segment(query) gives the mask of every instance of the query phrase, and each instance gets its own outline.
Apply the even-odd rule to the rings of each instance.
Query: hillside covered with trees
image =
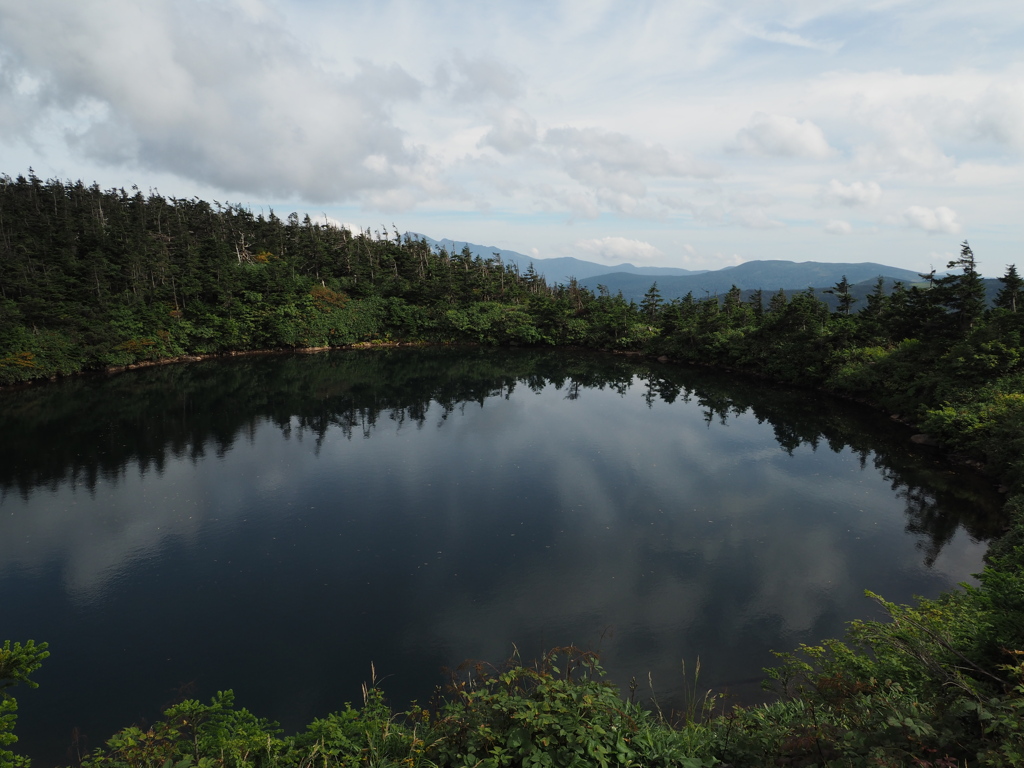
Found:
[[[600,682],[595,660],[570,650],[535,667],[518,664],[458,683],[443,708],[398,714],[388,711],[376,689],[368,689],[364,706],[316,720],[306,733],[287,738],[222,695],[209,705],[186,701],[148,732],[129,728],[85,762],[94,765],[391,765],[930,765],[1021,765],[1024,761],[1024,315],[1021,277],[1008,266],[993,306],[988,306],[974,253],[966,241],[948,276],[926,275],[922,286],[884,285],[858,301],[845,278],[830,289],[837,306],[832,310],[810,291],[794,295],[730,290],[723,295],[663,301],[655,284],[638,303],[575,283],[550,286],[538,274],[464,252],[433,251],[426,242],[382,232],[354,233],[290,216],[283,220],[234,206],[36,178],[0,178],[0,384],[9,385],[80,372],[201,355],[390,343],[583,346],[721,367],[862,400],[915,424],[953,455],[976,464],[1006,491],[1007,533],[992,546],[979,585],[910,607],[883,603],[892,621],[854,624],[847,642],[831,641],[784,658],[772,677],[781,697],[768,707],[706,713],[698,701],[683,723],[643,711]],[[38,646],[6,645],[0,653],[0,687],[24,681],[46,655]],[[14,705],[5,688],[0,688],[0,766],[16,764],[3,747],[11,743]]]

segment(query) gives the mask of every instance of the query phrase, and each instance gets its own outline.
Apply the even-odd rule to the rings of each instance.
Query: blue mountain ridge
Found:
[[[681,276],[701,274],[705,271],[665,267],[639,267],[626,263],[610,266],[571,257],[560,257],[547,259],[530,256],[514,251],[445,238],[436,240],[421,234],[409,232],[405,234],[417,240],[423,239],[433,248],[438,249],[443,247],[450,252],[459,253],[467,244],[474,255],[486,259],[498,254],[504,263],[516,265],[521,271],[525,271],[532,263],[536,272],[544,277],[550,283],[566,283],[572,276],[578,280],[613,273],[622,273],[651,276]]]
[[[884,277],[887,287],[898,281],[908,285],[922,281],[920,274],[913,271],[872,262],[846,263],[816,262],[797,262],[782,260],[756,260],[716,270],[699,271],[665,267],[638,267],[628,263],[611,266],[569,257],[547,259],[528,256],[518,252],[449,239],[436,240],[410,231],[407,236],[424,240],[434,248],[443,248],[456,253],[468,246],[472,255],[487,259],[497,255],[507,264],[514,264],[523,272],[531,266],[551,284],[566,283],[573,276],[584,286],[596,292],[601,285],[613,294],[621,292],[625,298],[639,301],[655,281],[663,299],[681,298],[691,291],[695,298],[726,293],[734,285],[743,290],[787,291],[830,288],[845,277],[852,284],[872,284],[880,277]]]

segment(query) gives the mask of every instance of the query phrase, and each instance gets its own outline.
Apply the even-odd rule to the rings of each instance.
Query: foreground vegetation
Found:
[[[523,275],[498,260],[432,251],[423,242],[375,233],[356,234],[303,220],[256,216],[244,209],[30,178],[0,179],[0,385],[192,355],[381,342],[580,345],[721,366],[869,402],[915,424],[953,454],[977,464],[1006,490],[1007,532],[991,546],[980,583],[910,607],[881,603],[890,620],[852,623],[848,637],[783,655],[768,679],[779,695],[768,706],[726,709],[712,697],[696,696],[686,713],[651,712],[603,681],[595,657],[565,648],[536,663],[473,669],[440,701],[397,714],[387,707],[382,690],[369,686],[362,704],[314,721],[303,733],[286,736],[221,693],[209,703],[182,701],[148,729],[127,728],[81,762],[88,765],[392,765],[427,766],[718,765],[1024,765],[1024,314],[1016,268],[1007,268],[995,306],[987,307],[974,254],[965,242],[950,275],[888,292],[880,286],[857,308],[845,280],[831,288],[839,307],[832,312],[813,292],[742,298],[739,289],[720,297],[663,301],[654,285],[639,306],[601,290],[596,296],[573,283],[550,287],[530,269]],[[6,643],[0,653],[0,766],[20,764],[12,752],[15,706],[7,687],[29,679],[46,655],[45,645]]]

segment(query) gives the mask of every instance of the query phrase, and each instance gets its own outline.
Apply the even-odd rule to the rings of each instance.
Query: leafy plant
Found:
[[[8,690],[18,684],[24,684],[30,688],[35,688],[39,685],[30,679],[30,675],[37,670],[49,655],[46,643],[37,644],[31,640],[22,643],[6,640],[0,648],[0,768],[20,768],[28,765],[29,760],[6,749],[18,741],[14,733],[17,716],[17,702]]]
[[[431,730],[436,738],[427,755],[441,765],[493,767],[504,766],[531,766],[558,768],[586,765],[605,766],[633,764],[638,754],[632,743],[645,716],[638,707],[621,700],[615,687],[601,680],[603,673],[595,654],[570,647],[551,650],[533,667],[523,666],[515,655],[502,669],[492,670],[483,665],[475,665],[469,678],[452,682],[453,699],[443,707]]]
[[[145,729],[135,726],[127,727],[107,740],[106,747],[97,750],[82,761],[83,768],[139,768],[156,765],[195,765],[201,768],[257,768],[274,765],[284,744],[277,736],[279,730],[275,724],[234,706],[234,697],[231,691],[217,692],[208,705],[196,700],[186,700],[167,709],[162,720]]]

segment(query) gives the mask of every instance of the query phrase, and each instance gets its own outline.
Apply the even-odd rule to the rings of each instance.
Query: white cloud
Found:
[[[731,218],[746,228],[757,229],[775,229],[782,228],[786,225],[780,221],[771,219],[761,208],[751,210],[743,209],[735,211],[731,214]]]
[[[1002,73],[987,73],[958,69],[950,72],[929,75],[911,74],[898,70],[829,73],[816,83],[814,97],[823,107],[844,118],[843,133],[858,167],[879,173],[936,179],[947,175],[957,164],[960,157],[986,156],[994,151],[1024,147],[1024,127],[1014,123],[1018,115],[1024,117],[1024,91],[1019,87],[1020,75],[1012,70]]]
[[[945,176],[955,167],[956,162],[954,157],[945,153],[942,148],[925,135],[911,136],[897,131],[893,131],[881,136],[880,140],[858,145],[855,150],[855,167],[892,174],[920,175],[929,178]]]
[[[962,114],[957,114],[958,122],[971,138],[991,141],[997,144],[1019,150],[1024,148],[1024,78],[1024,73],[1018,67],[1009,78],[995,80],[972,104],[967,104]]]
[[[893,84],[899,89],[884,106],[892,115],[901,114],[901,119],[921,134],[940,144],[952,142],[964,148],[984,149],[985,145],[1002,149],[1024,150],[1024,67],[1019,64],[999,73],[983,73],[970,69],[961,69],[942,76],[925,77],[904,75]]]
[[[475,102],[490,98],[508,100],[520,96],[524,90],[522,73],[487,54],[470,59],[461,53],[456,53],[450,60],[441,64],[438,68],[436,76],[437,86],[451,94],[452,99],[458,102]]]
[[[697,205],[692,207],[692,215],[698,221],[708,224],[715,224],[725,221],[727,215],[727,211],[725,207],[719,204],[712,204],[708,205]]]
[[[350,198],[403,183],[386,166],[415,164],[417,156],[388,112],[390,104],[417,97],[422,86],[397,64],[382,67],[363,61],[350,76],[333,75],[317,65],[299,42],[284,31],[278,18],[233,12],[225,5],[188,0],[155,0],[142,6],[126,0],[108,0],[99,4],[67,4],[53,0],[40,0],[7,13],[0,30],[0,46],[7,51],[5,72],[10,65],[33,75],[40,83],[20,130],[30,133],[41,127],[40,110],[46,110],[50,119],[75,114],[91,104],[91,118],[65,133],[70,150],[101,163],[172,173],[228,190],[261,195],[298,196],[313,202]],[[387,159],[387,165],[376,168],[363,162],[372,155]]]
[[[581,257],[590,260],[595,258],[601,261],[611,264],[618,264],[624,261],[641,264],[654,262],[663,257],[664,253],[648,242],[622,237],[608,236],[604,237],[579,241],[574,244],[575,249],[583,253]]]
[[[754,155],[781,157],[800,157],[821,159],[831,156],[835,152],[829,145],[821,128],[809,120],[800,120],[788,116],[759,113],[753,116],[747,126],[739,131],[733,144],[734,149]]]
[[[823,228],[826,233],[834,235],[849,235],[852,231],[852,227],[849,222],[842,220],[830,220]]]
[[[698,161],[684,153],[670,151],[662,145],[642,142],[624,134],[592,128],[550,128],[544,135],[543,146],[552,160],[572,178],[588,190],[593,201],[601,208],[628,215],[656,216],[658,212],[651,206],[642,202],[648,193],[648,183],[654,179],[678,178],[707,178],[719,173],[717,167]]]
[[[835,53],[842,47],[842,43],[837,41],[815,40],[788,30],[770,30],[762,25],[738,22],[737,27],[742,33],[761,40],[801,48],[805,48],[830,53]]]
[[[356,60],[358,68],[356,78],[361,90],[373,95],[385,102],[392,102],[402,100],[417,100],[424,91],[424,85],[398,65],[393,63],[385,67],[366,60]],[[312,66],[312,62],[302,62],[307,66]]]
[[[872,206],[877,204],[881,198],[882,192],[880,185],[875,182],[855,182],[845,185],[833,178],[822,192],[822,197],[827,201],[836,203],[846,206]]]
[[[389,213],[404,213],[412,210],[420,199],[419,195],[407,188],[393,188],[369,193],[368,199],[369,205],[378,210]]]
[[[622,133],[606,131],[598,128],[582,128],[565,127],[549,129],[545,135],[544,142],[561,160],[572,177],[590,184],[615,178],[630,179],[639,175],[680,178],[684,177],[707,178],[717,175],[720,171],[711,164],[699,162],[689,155],[669,151],[664,145],[642,142]]]
[[[933,209],[921,206],[911,206],[902,213],[903,222],[908,226],[921,229],[930,233],[958,234],[962,228],[957,219],[957,214],[948,207],[942,206]]]
[[[731,204],[739,207],[766,206],[772,205],[776,200],[775,196],[770,193],[764,192],[738,192],[729,194],[728,199]]]
[[[556,189],[548,185],[541,185],[536,191],[541,209],[546,211],[563,210],[568,210],[574,219],[582,219],[593,220],[598,218],[601,212],[594,195],[586,190],[574,189],[570,190]]]
[[[480,146],[490,146],[504,154],[514,154],[524,150],[537,142],[537,125],[535,119],[521,109],[513,107],[507,107],[496,115],[493,127],[480,141]]]

